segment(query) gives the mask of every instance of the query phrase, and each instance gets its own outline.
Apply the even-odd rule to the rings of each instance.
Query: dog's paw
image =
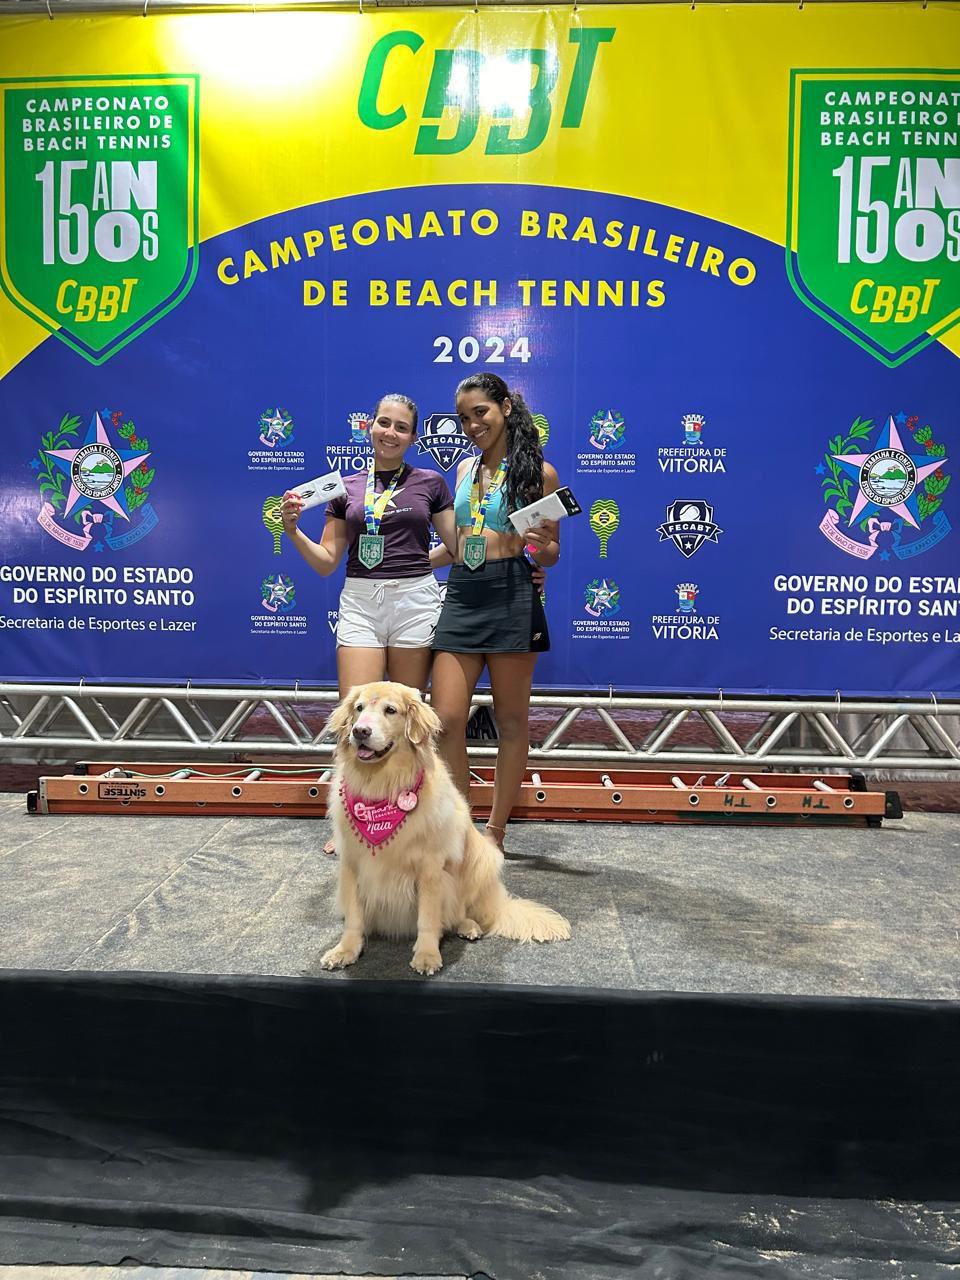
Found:
[[[337,945],[322,956],[320,963],[322,968],[326,970],[336,970],[351,966],[356,962],[360,954],[359,949],[345,948],[341,945]]]
[[[466,940],[473,941],[480,939],[483,935],[483,931],[477,922],[469,918],[465,918],[457,925],[456,930],[457,936]]]
[[[410,963],[411,967],[421,975],[429,976],[435,974],[441,969],[443,964],[439,949],[435,947],[421,947],[416,950]]]

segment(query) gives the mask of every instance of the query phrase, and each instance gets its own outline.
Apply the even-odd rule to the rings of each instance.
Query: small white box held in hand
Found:
[[[548,520],[557,520],[580,513],[582,509],[568,487],[561,487],[552,493],[510,514],[509,519],[519,534],[524,534],[527,530]]]
[[[346,491],[340,472],[334,471],[298,485],[287,491],[301,498],[303,511],[327,502],[336,497],[344,496]]]

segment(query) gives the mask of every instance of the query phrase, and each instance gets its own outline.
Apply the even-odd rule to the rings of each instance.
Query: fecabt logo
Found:
[[[261,606],[265,611],[275,614],[283,614],[290,613],[296,605],[296,595],[295,586],[290,576],[278,574],[264,578],[261,584]]]
[[[724,531],[713,521],[714,507],[703,500],[680,499],[668,505],[666,511],[666,519],[657,529],[661,541],[671,540],[684,557],[689,558],[695,554],[706,541],[717,543],[719,535]]]
[[[464,435],[458,418],[449,414],[436,413],[428,416],[423,421],[417,440],[418,454],[429,454],[443,470],[447,472],[464,458],[475,453],[475,449],[471,441]]]
[[[148,439],[137,432],[134,422],[118,410],[103,409],[93,414],[82,444],[78,439],[81,417],[64,414],[56,431],[47,431],[41,438],[41,447],[30,465],[38,474],[41,509],[37,520],[46,532],[62,544],[80,552],[92,547],[97,552],[122,550],[141,540],[159,521],[149,499],[156,472]]]
[[[891,554],[901,560],[911,559],[937,545],[952,529],[942,505],[943,496],[950,483],[945,446],[935,440],[930,425],[918,426],[919,418],[902,413],[889,417],[871,445],[872,420],[856,418],[846,436],[832,437],[817,469],[824,499],[831,507],[819,525],[821,531],[839,550],[864,561],[877,554],[880,561],[889,561]]]
[[[620,592],[617,583],[611,579],[595,579],[587,584],[584,594],[585,598],[585,612],[594,618],[610,618],[616,616],[621,610]]]
[[[280,445],[292,443],[294,435],[294,425],[292,416],[284,409],[277,407],[263,411],[259,418],[259,440],[267,448],[274,449]]]

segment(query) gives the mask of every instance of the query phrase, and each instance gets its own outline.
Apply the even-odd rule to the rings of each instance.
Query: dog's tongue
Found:
[[[364,760],[374,759],[376,752],[368,746],[362,745],[357,747],[357,755],[359,759]]]

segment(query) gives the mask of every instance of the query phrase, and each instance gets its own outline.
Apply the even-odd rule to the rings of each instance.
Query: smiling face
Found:
[[[370,429],[370,436],[377,466],[382,469],[392,469],[400,466],[405,453],[415,438],[416,432],[413,412],[409,406],[397,401],[385,399],[379,404]]]
[[[484,453],[497,445],[506,429],[506,421],[512,409],[511,401],[507,397],[500,405],[486,392],[478,388],[471,388],[461,392],[457,399],[457,411],[464,434]]]

